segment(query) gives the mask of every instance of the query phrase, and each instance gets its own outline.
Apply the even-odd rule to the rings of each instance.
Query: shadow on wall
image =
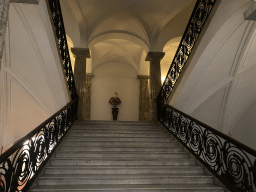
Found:
[[[139,121],[139,81],[137,78],[137,71],[133,67],[128,64],[120,62],[109,62],[100,65],[95,68],[93,72],[94,76],[92,80],[91,93],[91,120],[107,120],[112,121],[112,106],[109,102],[109,98],[113,97],[114,92],[118,92],[118,96],[123,102],[118,106],[119,108],[118,121]]]

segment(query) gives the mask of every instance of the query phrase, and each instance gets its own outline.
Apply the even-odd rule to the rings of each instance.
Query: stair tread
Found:
[[[99,120],[90,120],[88,121],[84,120],[86,121],[82,120],[78,120],[74,123],[79,124],[79,123],[82,124],[80,123],[84,124],[95,123],[97,124],[102,123],[107,124],[105,123],[114,124],[121,124],[130,123],[145,124],[154,124],[153,122],[145,121],[115,121]]]
[[[168,136],[161,134],[162,135],[147,134],[149,135],[137,134],[132,134],[134,133],[129,134],[125,134],[109,133],[77,133],[77,135],[75,134],[71,134],[68,136],[73,137],[91,137],[91,135],[98,135],[96,136],[92,136],[95,137],[107,137],[124,138],[168,138]]]
[[[155,189],[202,189],[211,188],[222,189],[222,187],[216,185],[210,184],[181,184],[183,185],[175,184],[169,184],[171,185],[165,184],[158,185],[156,184],[108,184],[96,185],[92,185],[88,184],[90,185],[55,185],[49,186],[44,185],[39,186],[35,187],[38,189],[42,189],[46,188],[51,189],[61,189],[65,190],[76,189],[101,189],[105,190],[110,189],[137,189],[141,188],[148,189],[154,188]]]
[[[105,136],[107,137],[103,136],[105,137],[97,136],[99,137],[93,136],[68,136],[70,137],[66,138],[66,140],[71,140],[73,137],[77,139],[80,138],[96,139],[102,138],[103,139],[139,139],[137,140],[144,139],[153,139],[151,138],[158,139],[165,139],[172,140],[172,138],[166,137],[143,137],[139,136],[141,137],[115,137]]]
[[[100,128],[98,129],[97,127],[89,129],[75,129],[80,127],[74,127],[70,130],[71,134],[73,132],[86,132],[84,133],[91,132],[101,132],[106,133],[110,132],[117,133],[145,133],[147,134],[151,132],[153,133],[158,132],[164,133],[166,132],[162,132],[164,131],[158,127],[158,128],[150,130],[142,129],[141,130],[137,129],[130,130],[120,129],[119,128],[112,130],[114,129],[100,129]]]
[[[68,160],[82,160],[86,161],[91,160],[99,160],[103,161],[103,159],[98,157],[90,157],[86,158],[82,157],[55,157],[52,159],[57,160],[55,159]],[[131,161],[136,160],[136,161],[140,160],[147,161],[156,160],[160,160],[160,158],[158,157],[154,158],[152,157],[148,158],[150,157],[145,158],[140,157],[136,158],[127,158],[120,160],[123,161]],[[191,158],[182,158],[182,159],[179,157],[174,157],[168,161],[172,161],[173,159],[178,160],[191,160]],[[120,161],[118,157],[118,160],[117,158],[109,157],[104,157],[104,160],[109,160]],[[167,158],[161,158],[161,160],[167,160]]]
[[[166,174],[154,174],[156,175],[148,174],[95,174],[67,174],[69,175],[63,174],[53,174],[55,175],[49,174],[45,174],[45,175],[40,177],[40,179],[65,179],[63,178],[69,179],[73,178],[80,179],[88,178],[89,179],[104,179],[102,178],[110,179],[114,178],[116,180],[122,179],[126,179],[147,178],[167,178],[171,177],[172,178],[176,177],[181,178],[205,178],[212,178],[212,176],[204,175],[200,175],[193,173],[186,173],[178,174],[180,173],[172,174],[174,173],[170,173]]]
[[[142,147],[138,146],[140,147],[136,146],[138,147],[128,147],[118,146],[120,147],[116,146],[109,146],[105,148],[109,148],[112,149],[110,148],[119,149],[149,149],[147,148],[151,149],[153,147],[145,147],[147,146]],[[172,149],[183,148],[181,147],[154,147],[156,150],[161,149]],[[90,146],[88,147],[75,147],[77,148],[81,148],[85,149],[83,148],[88,149],[86,148],[90,149],[94,147],[90,147]],[[97,147],[97,146],[94,148],[100,148],[102,147]],[[68,145],[67,147],[69,147]]]
[[[69,169],[121,169],[119,168],[126,169],[182,169],[191,169],[193,168],[198,169],[202,169],[202,167],[195,165],[186,165],[178,166],[180,165],[175,166],[171,165],[156,165],[152,166],[146,165],[138,165],[140,166],[132,165],[125,165],[127,166],[121,165],[96,165],[98,166],[92,165],[75,165],[71,165],[67,167],[68,166],[58,165],[52,165],[45,168],[52,168]]]
[[[125,152],[121,151],[120,152],[112,151],[105,151],[100,153],[101,154],[149,154],[147,155],[154,154],[187,154],[187,152],[161,152],[157,151],[151,152],[145,151],[147,152],[142,151],[141,153],[141,151],[137,152],[135,151],[131,152],[129,151]],[[100,154],[98,153],[100,152],[90,151],[68,151],[68,154],[79,154],[83,153],[90,154]],[[62,153],[67,154],[67,151],[59,151],[56,153]]]
[[[109,143],[119,143],[117,142],[127,143],[134,144],[134,143],[138,144],[142,144],[149,145],[148,147],[155,147],[152,144],[152,142],[148,143],[150,142],[135,141],[109,141]],[[80,141],[74,140],[70,142],[75,143],[81,143],[79,142],[84,143],[107,143],[104,141]],[[155,142],[158,144],[166,144],[173,143],[177,143],[177,141],[175,141],[169,140],[171,141],[167,141]]]
[[[106,124],[102,123],[96,124],[91,123],[91,124],[89,123],[85,124],[81,124],[75,123],[74,126],[86,126],[84,127],[89,126],[105,126],[103,127],[112,126],[119,126],[124,127],[129,126],[144,127],[148,127],[146,126],[153,127],[159,127],[159,125],[158,124],[154,124],[150,123],[146,124],[130,123],[125,123],[127,124],[121,123],[110,123]]]
[[[121,126],[123,127],[117,126],[75,126],[71,129],[74,130],[103,130],[114,131],[112,130],[133,131],[131,130],[136,131],[162,131],[164,130],[156,126],[147,126],[136,128],[133,126]]]

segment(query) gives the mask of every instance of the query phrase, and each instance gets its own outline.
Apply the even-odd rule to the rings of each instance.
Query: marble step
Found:
[[[92,126],[90,127],[98,127],[96,126],[103,127],[131,127],[136,128],[151,127],[158,127],[159,129],[159,124],[151,124],[153,123],[149,124],[151,123],[147,124],[136,124],[132,123],[134,124],[130,123],[130,124],[128,123],[124,124],[118,123],[114,123],[110,124],[110,123],[108,124],[74,124],[74,126],[79,126],[88,127]]]
[[[98,158],[100,159],[94,158],[74,158],[70,157],[62,158],[56,157],[51,160],[51,165],[67,165],[65,166],[74,165],[154,165],[195,165],[195,159],[185,158],[179,159],[181,158],[174,158],[170,160],[169,158],[163,159],[158,159],[138,158],[125,158],[121,160],[119,160],[115,158],[104,158],[106,159]]]
[[[211,184],[182,184],[184,185],[177,184],[157,185],[159,184],[149,185],[131,185],[129,184],[125,185],[121,184],[123,185],[74,185],[76,186],[70,185],[66,185],[38,186],[32,189],[31,188],[31,192],[78,192],[76,191],[83,192],[224,192],[224,189],[215,185]]]
[[[85,146],[90,147],[94,146],[107,147],[148,147],[152,148],[165,147],[178,147],[178,142],[176,141],[169,141],[153,143],[152,145],[152,142],[133,141],[113,141],[109,142],[101,141],[75,141],[77,140],[70,142],[65,142],[60,145],[64,147],[66,146],[85,147]]]
[[[139,129],[128,130],[122,129],[124,130],[116,129],[108,129],[93,128],[89,129],[71,129],[69,133],[113,133],[130,134],[158,134],[163,133],[161,134],[165,133],[166,134],[166,132],[165,132],[161,129],[157,129],[151,130],[153,129],[145,130],[137,130]]]
[[[130,126],[90,126],[78,125],[74,125],[76,126],[72,127],[72,130],[99,130],[118,131],[159,131],[159,130],[163,131],[163,129],[157,126],[142,126],[138,127]]]
[[[128,147],[118,146],[120,147],[104,146],[104,145],[100,147],[98,146],[93,146],[89,147],[85,146],[86,147],[76,146],[61,146],[59,147],[59,151],[67,151],[65,152],[72,151],[78,151],[82,152],[91,151],[95,151],[99,152],[103,151],[108,152],[112,151],[119,152],[182,152],[184,148],[180,147]]]
[[[82,137],[80,136],[87,137],[92,137],[90,136],[97,137],[119,137],[133,137],[138,138],[136,137],[148,138],[146,137],[153,138],[151,137],[158,138],[166,138],[169,136],[162,132],[156,133],[137,133],[101,133],[96,131],[94,132],[76,132],[71,132],[70,131],[69,136],[73,136]]]
[[[83,128],[92,127],[98,127],[102,128],[106,127],[111,128],[125,128],[140,129],[144,129],[151,128],[160,129],[162,128],[158,125],[160,124],[141,124],[137,125],[131,124],[83,124],[85,125],[81,124],[75,124],[74,127],[85,127]]]
[[[183,166],[185,165],[179,166],[158,166],[160,165],[152,166],[147,166],[143,165],[137,166],[119,166],[115,165],[111,166],[103,166],[97,165],[99,166],[49,166],[45,168],[45,174],[52,174],[50,175],[57,174],[107,174],[150,174],[171,173],[187,173],[202,174],[203,172],[203,168],[199,166]]]
[[[103,141],[107,142],[118,141],[129,141],[151,142],[151,143],[154,142],[172,141],[175,139],[168,137],[159,137],[161,138],[155,137],[99,137],[93,136],[89,137],[83,136],[69,136],[65,139],[67,142],[78,141]]]
[[[201,184],[209,184],[213,182],[213,176],[207,176],[195,175],[191,174],[187,175],[183,173],[184,174],[157,174],[153,175],[149,174],[123,174],[125,175],[119,174],[111,174],[103,175],[105,174],[100,175],[90,174],[75,174],[47,175],[41,176],[38,181],[38,185],[62,185],[66,184],[70,185],[87,184],[140,184],[196,184],[194,183]]]
[[[126,158],[146,158],[144,159],[151,158],[160,158],[164,159],[175,158],[187,158],[189,157],[188,153],[184,152],[117,152],[113,151],[107,152],[100,152],[102,153],[97,152],[93,152],[89,151],[90,152],[72,151],[58,151],[54,154],[56,154],[56,157],[76,157],[95,158],[106,158],[104,159],[111,158],[115,158],[121,160],[125,159]]]
[[[137,125],[135,126],[144,125],[157,125],[159,124],[150,122],[142,121],[96,121],[90,120],[92,121],[77,121],[76,120],[75,125]]]

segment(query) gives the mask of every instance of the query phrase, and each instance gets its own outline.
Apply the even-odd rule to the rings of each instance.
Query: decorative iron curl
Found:
[[[176,128],[177,132],[177,135],[179,135],[179,137],[183,142],[184,143],[188,143],[189,137],[187,135],[189,122],[188,119],[184,118],[184,116],[180,115],[179,116],[177,120],[178,122],[178,127],[180,128]]]
[[[197,40],[199,36],[203,29],[204,25],[206,22],[216,1],[217,0],[197,0],[192,14],[189,21],[182,38],[169,70],[167,74],[164,82],[160,92],[157,98],[157,100],[162,101],[160,102],[166,103],[174,87],[176,82],[180,75],[188,59]]]
[[[158,102],[158,121],[168,130],[208,169],[233,192],[251,192],[256,191],[256,151],[248,147],[210,127],[174,108],[161,102]]]
[[[52,154],[56,147],[60,142],[76,119],[77,113],[77,100],[71,102],[59,111],[52,116],[31,132],[0,156],[0,192],[20,192],[27,191],[34,179],[45,164]]]
[[[228,179],[232,178],[232,184],[236,186],[239,190],[240,191],[244,191],[253,190],[253,179],[255,180],[254,176],[253,178],[253,174],[250,170],[253,166],[253,165],[251,161],[246,152],[242,151],[237,147],[231,143],[227,141],[226,140],[224,144],[223,153],[224,157],[223,157],[225,168],[225,172],[223,172],[223,177],[230,178]]]
[[[223,152],[222,154],[223,145],[220,138],[214,134],[205,129],[203,135],[203,142],[204,152],[202,155],[202,157],[207,164],[215,171],[219,173],[220,173],[221,168],[223,163],[222,164],[223,158]]]
[[[190,121],[190,122],[187,133],[187,140],[189,140],[189,143],[186,145],[189,146],[193,151],[193,152],[199,156],[200,156],[203,150],[203,146],[202,129],[199,125],[192,121]]]
[[[48,0],[51,11],[53,22],[55,28],[55,32],[57,37],[57,42],[59,46],[60,54],[61,56],[64,69],[64,71],[68,85],[71,97],[73,100],[78,97],[77,96],[72,68],[71,63],[66,36],[63,19],[62,17],[61,8],[59,0]]]

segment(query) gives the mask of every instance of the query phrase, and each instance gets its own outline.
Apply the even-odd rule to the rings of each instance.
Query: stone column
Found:
[[[163,52],[148,52],[147,56],[145,60],[148,61],[150,61],[150,91],[151,109],[151,113],[152,121],[157,121],[157,105],[156,100],[161,88],[161,79],[160,62],[163,57],[164,57],[165,53]]]
[[[139,121],[151,121],[150,108],[151,108],[150,104],[149,95],[148,83],[149,77],[148,75],[138,75],[137,77],[140,81],[140,85],[139,102]]]
[[[86,101],[85,108],[86,106],[85,114],[85,118],[86,120],[90,120],[91,103],[91,87],[92,77],[95,75],[91,73],[87,73],[86,76],[86,96],[85,103]]]
[[[77,93],[79,98],[78,103],[78,120],[86,120],[86,58],[90,58],[90,53],[88,48],[71,48],[71,50],[75,57],[75,63],[74,76],[76,87]]]

